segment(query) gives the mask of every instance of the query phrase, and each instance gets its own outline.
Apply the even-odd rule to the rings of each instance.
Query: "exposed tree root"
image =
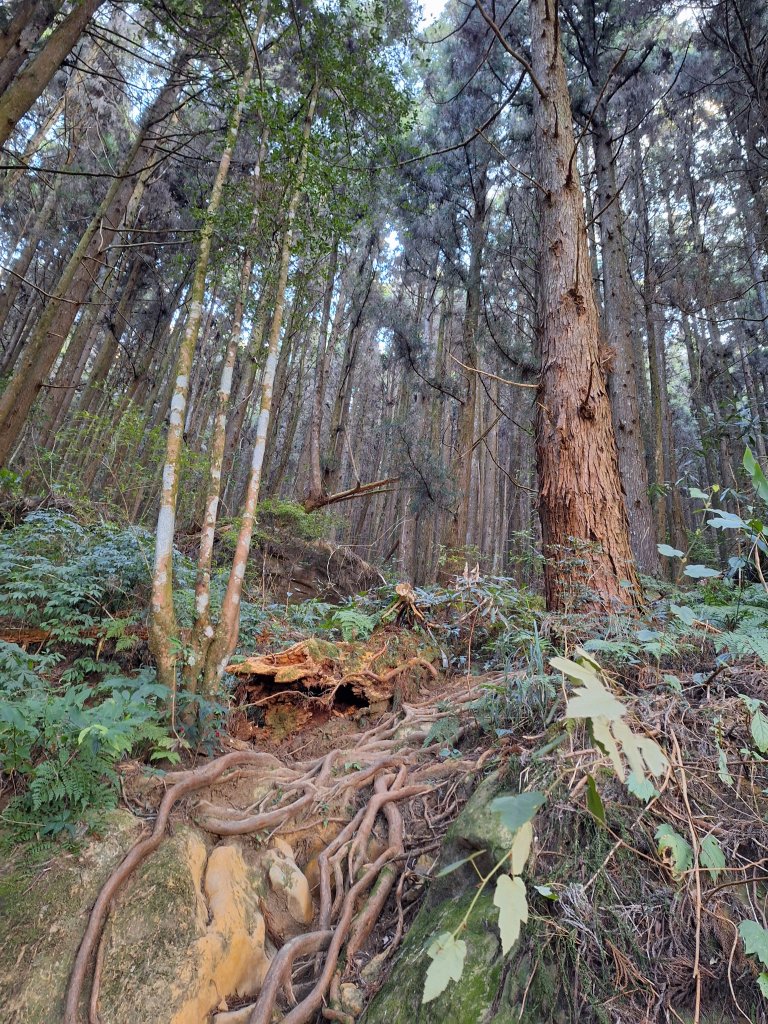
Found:
[[[217,780],[228,768],[246,763],[255,765],[274,762],[271,756],[252,751],[238,751],[223,756],[209,764],[185,773],[165,794],[161,802],[152,832],[133,847],[102,888],[91,912],[86,930],[76,956],[69,983],[65,1005],[64,1024],[78,1024],[78,1010],[90,962],[99,942],[106,919],[110,903],[138,866],[161,844],[172,808],[184,796]],[[173,773],[178,777],[181,773]]]
[[[479,761],[461,760],[434,763],[435,745],[422,746],[430,726],[444,714],[428,703],[405,705],[398,714],[390,714],[371,730],[350,737],[350,746],[308,762],[283,763],[273,755],[246,750],[227,754],[200,768],[169,773],[152,832],[137,843],[106,882],[95,903],[70,978],[63,1024],[79,1024],[79,1011],[89,968],[98,950],[89,1010],[90,1021],[98,1020],[99,977],[103,955],[101,939],[110,904],[135,870],[163,842],[172,808],[182,798],[202,789],[253,776],[261,790],[266,782],[270,788],[266,796],[242,810],[201,800],[192,811],[198,825],[216,837],[300,832],[316,821],[321,807],[323,823],[334,819],[342,826],[317,856],[318,882],[317,914],[309,932],[285,942],[274,957],[249,1016],[239,1009],[236,1018],[251,1024],[269,1024],[276,1013],[284,1013],[283,1024],[308,1024],[321,1010],[326,1019],[347,1022],[353,1019],[339,1000],[342,980],[357,977],[357,961],[387,905],[397,926],[387,954],[399,943],[404,929],[403,894],[407,879],[417,878],[408,868],[408,857],[433,847],[459,806],[457,779],[476,770]],[[464,690],[452,706],[477,697],[477,691]]]

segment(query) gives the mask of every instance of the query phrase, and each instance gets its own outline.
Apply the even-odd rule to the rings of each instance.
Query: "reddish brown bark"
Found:
[[[636,604],[641,594],[630,548],[627,514],[621,487],[611,409],[600,348],[600,328],[589,258],[582,192],[576,162],[571,108],[560,44],[556,8],[546,0],[530,0],[532,67],[538,83],[533,93],[538,181],[541,187],[538,327],[541,361],[541,376],[537,405],[536,443],[539,478],[539,505],[544,547],[547,608],[560,611],[578,604],[605,609]]]

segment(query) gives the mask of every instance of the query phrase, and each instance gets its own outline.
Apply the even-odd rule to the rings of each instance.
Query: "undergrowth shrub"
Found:
[[[54,640],[65,643],[76,641],[85,646],[94,646],[97,637],[83,635],[101,625],[107,629],[115,616],[129,604],[140,584],[145,585],[148,578],[148,560],[151,556],[151,536],[144,531],[123,530],[106,523],[86,528],[70,515],[55,510],[40,510],[32,513],[17,528],[4,532],[0,546],[0,616],[33,627],[49,630]]]
[[[166,689],[157,683],[148,669],[132,677],[114,675],[95,683],[50,682],[41,673],[49,670],[56,656],[31,654],[14,644],[0,641],[0,770],[7,802],[0,816],[14,837],[43,839],[63,832],[73,836],[80,826],[93,824],[99,813],[117,804],[118,793],[117,762],[129,755],[155,759],[179,760],[165,722]]]

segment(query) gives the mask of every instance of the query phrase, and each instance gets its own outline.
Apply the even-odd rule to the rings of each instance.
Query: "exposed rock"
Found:
[[[425,951],[432,937],[444,931],[451,931],[459,924],[471,901],[471,894],[466,894],[457,900],[447,900],[434,907],[422,909],[408,933],[392,974],[366,1014],[366,1024],[449,1024],[478,1024],[485,1019],[498,990],[502,967],[499,938],[494,925],[499,912],[493,906],[491,893],[485,893],[478,901],[461,936],[467,945],[467,956],[461,980],[453,984],[438,998],[424,1006],[421,1002],[426,971],[430,962]]]
[[[247,996],[257,992],[269,965],[264,919],[259,909],[260,877],[246,861],[239,843],[231,842],[216,846],[210,854],[203,833],[182,826],[138,872],[136,880],[120,896],[107,928],[100,1013],[104,1024],[136,1024],[137,1020],[160,1024],[202,1024],[227,998]]]
[[[309,884],[306,877],[291,856],[287,856],[283,849],[273,848],[263,854],[263,861],[266,867],[270,891],[266,898],[266,909],[270,922],[270,930],[276,933],[281,941],[294,936],[305,930],[314,917],[314,909]]]
[[[360,1016],[364,1009],[365,1004],[364,995],[360,988],[356,985],[351,983],[345,983],[340,986],[341,1007],[344,1012],[354,1017]]]
[[[424,982],[430,961],[425,951],[436,934],[456,929],[468,911],[477,887],[477,872],[469,865],[431,882],[429,893],[404,941],[390,975],[364,1016],[367,1024],[497,1024],[571,1024],[555,995],[543,996],[552,980],[546,968],[538,965],[535,984],[530,986],[524,1015],[520,1018],[520,1008],[532,966],[525,952],[516,950],[510,959],[502,956],[498,930],[498,910],[493,904],[493,886],[489,886],[478,899],[460,934],[468,949],[461,980],[451,983],[437,999],[422,1005]],[[476,790],[446,836],[439,863],[444,866],[480,849],[487,852],[476,861],[488,870],[509,850],[513,835],[490,808],[490,800],[507,788],[496,773],[484,781]]]
[[[52,863],[31,867],[23,862],[7,862],[0,876],[0,1002],[4,1024],[51,1024],[62,1019],[65,991],[75,954],[86,926],[88,914],[101,885],[138,837],[144,824],[128,812],[114,811],[107,819],[103,837],[90,840],[79,855],[61,855]]]
[[[490,804],[493,798],[506,788],[495,772],[479,785],[459,816],[448,831],[441,854],[441,861],[446,864],[480,850],[487,850],[487,856],[479,859],[478,863],[487,864],[488,871],[510,848],[514,835],[502,822],[498,814],[491,810]],[[470,867],[471,876],[476,877],[474,870]]]

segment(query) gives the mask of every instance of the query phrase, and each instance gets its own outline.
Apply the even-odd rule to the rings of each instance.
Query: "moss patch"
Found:
[[[425,975],[430,962],[425,950],[434,935],[444,931],[452,931],[460,922],[469,905],[471,894],[467,894],[458,901],[448,901],[422,911],[407,936],[392,976],[372,1004],[365,1018],[366,1024],[449,1024],[479,1024],[490,1012],[499,987],[502,965],[496,921],[499,913],[492,905],[492,896],[489,891],[479,899],[461,935],[468,947],[464,971],[460,981],[453,983],[436,999],[425,1005],[421,1003]]]
[[[25,863],[22,848],[14,861],[7,865],[0,876],[0,1000],[5,1024],[49,1024],[62,1018],[65,992],[75,954],[86,926],[88,914],[102,884],[138,837],[143,824],[127,811],[116,811],[108,815],[101,838],[91,839],[79,855],[64,855],[34,869]]]

